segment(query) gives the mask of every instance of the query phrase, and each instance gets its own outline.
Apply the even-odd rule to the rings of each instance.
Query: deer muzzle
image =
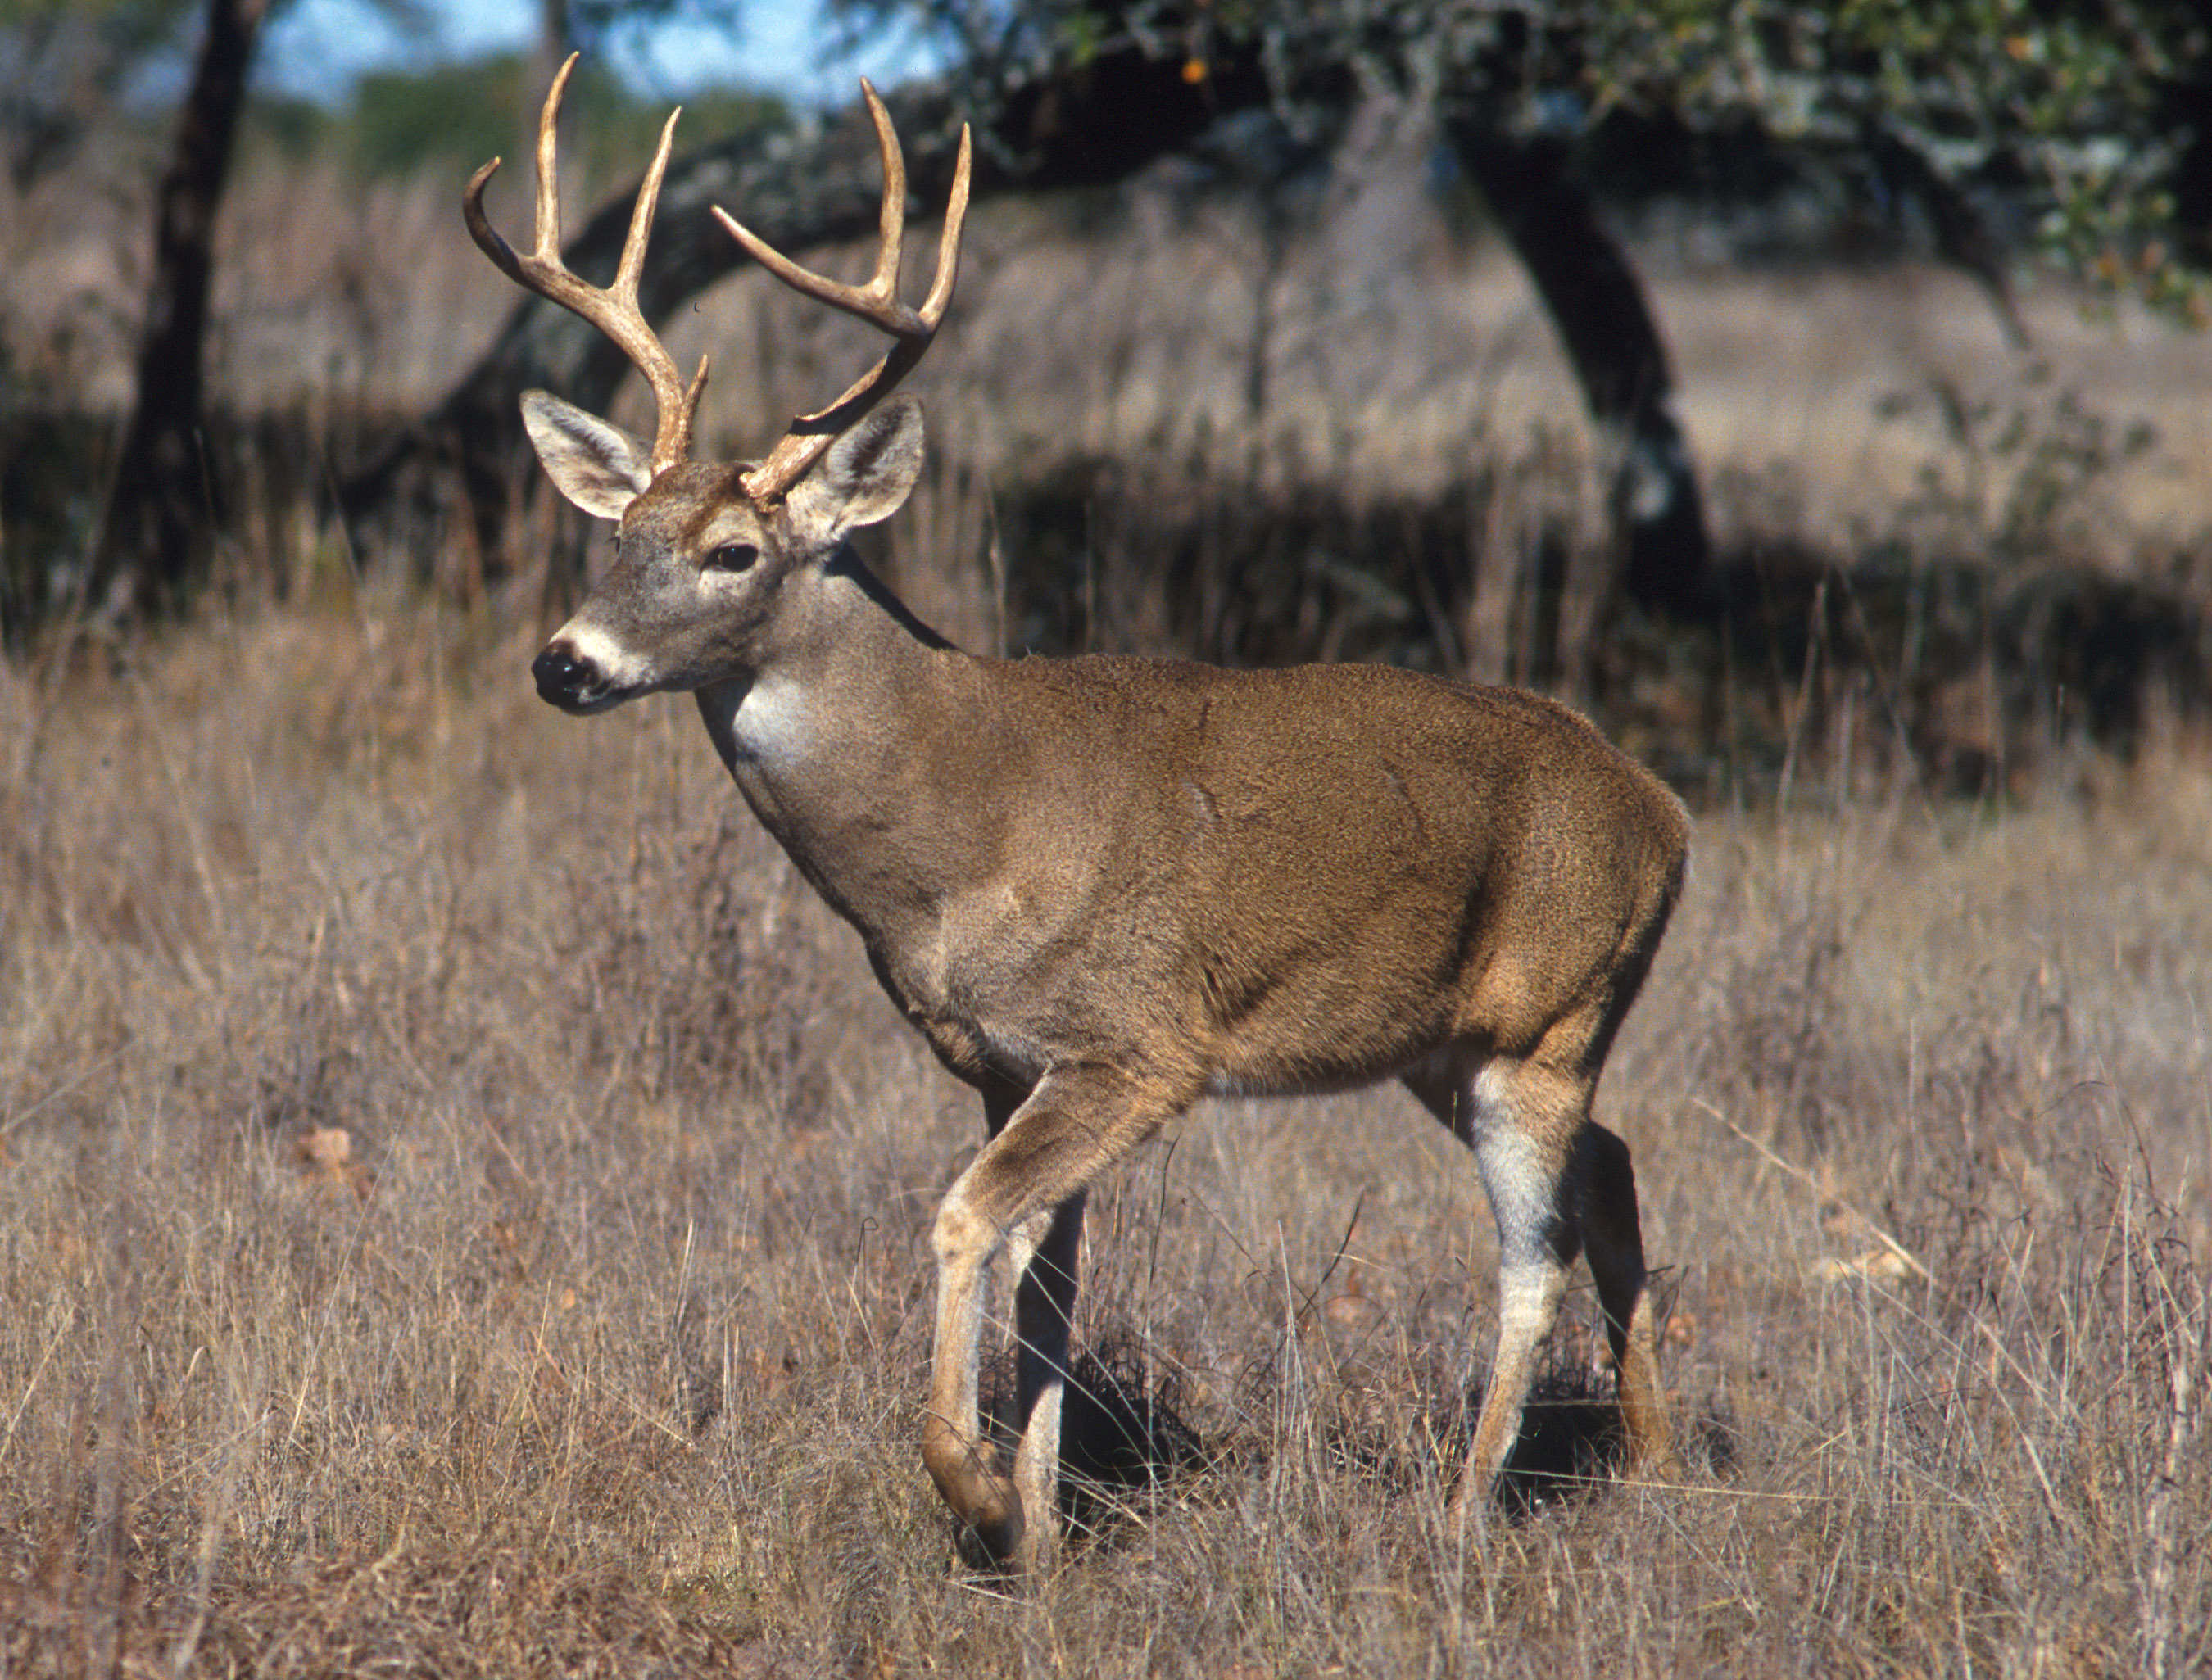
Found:
[[[540,697],[548,702],[572,713],[593,709],[595,701],[605,701],[606,683],[604,676],[591,661],[564,640],[550,643],[535,659],[531,669]]]

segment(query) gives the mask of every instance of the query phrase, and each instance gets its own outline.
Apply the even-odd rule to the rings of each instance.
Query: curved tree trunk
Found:
[[[91,604],[125,616],[144,612],[185,583],[204,560],[214,527],[213,482],[203,447],[204,349],[215,227],[265,0],[210,0],[206,33],[181,112],[170,161],[157,192],[152,276],[138,361],[136,406],[125,432],[88,583]]]
[[[1695,611],[1709,586],[1711,549],[1694,465],[1673,408],[1674,385],[1666,349],[1627,253],[1601,223],[1594,195],[1572,167],[1566,143],[1551,136],[1518,137],[1477,119],[1462,118],[1446,126],[1463,168],[1488,202],[1546,305],[1579,381],[1593,422],[1614,456],[1607,500],[1619,554],[1619,580],[1631,599],[1645,607],[1686,614]]]

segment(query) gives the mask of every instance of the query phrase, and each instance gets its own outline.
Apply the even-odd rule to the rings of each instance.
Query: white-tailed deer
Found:
[[[759,465],[685,459],[705,363],[688,387],[637,306],[637,281],[675,118],[642,185],[617,279],[599,291],[562,267],[553,134],[565,69],[543,112],[535,253],[518,257],[486,221],[479,171],[465,201],[472,236],[508,276],[599,324],[638,363],[659,403],[651,445],[541,391],[522,399],[529,433],[554,483],[586,512],[619,522],[611,570],[532,665],[540,694],[569,713],[595,713],[657,690],[692,691],[712,740],[751,809],[828,902],[860,932],[878,980],[951,1072],[981,1092],[989,1141],[944,1198],[933,1230],[939,1276],[934,1368],[922,1455],[946,1501],[995,1556],[1034,1569],[1052,1557],[1060,1416],[1086,1187],[1205,1095],[1320,1092],[1396,1077],[1474,1150],[1500,1233],[1500,1321],[1495,1362],[1455,1501],[1486,1496],[1502,1467],[1572,1261],[1586,1253],[1605,1314],[1634,1464],[1673,1466],[1629,1149],[1589,1112],[1604,1058],[1651,962],[1684,875],[1688,822],[1671,793],[1567,709],[1535,694],[1358,665],[1246,672],[1133,657],[1001,660],[967,655],[921,626],[863,566],[844,538],[902,506],[922,458],[921,408],[890,390],[927,349],[952,289],[969,175],[964,133],[930,295],[918,312],[897,300],[905,172],[889,115],[864,83],[883,153],[882,245],[872,281],[845,286],[797,268],[718,210],[726,228],[783,282],[890,333],[895,347],[833,406],[798,421]],[[1009,1474],[978,1424],[978,1347],[989,1267],[1005,1252],[1015,1264],[1019,1443]]]

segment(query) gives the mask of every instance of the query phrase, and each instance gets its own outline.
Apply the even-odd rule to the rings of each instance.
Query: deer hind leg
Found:
[[[1680,1468],[1657,1372],[1656,1338],[1629,1150],[1620,1137],[1588,1118],[1592,1082],[1525,1062],[1496,1062],[1464,1082],[1421,1071],[1407,1077],[1407,1086],[1474,1151],[1500,1234],[1500,1323],[1497,1353],[1455,1505],[1491,1492],[1515,1440],[1542,1343],[1553,1326],[1569,1271],[1578,1253],[1587,1252],[1615,1363],[1632,1469],[1668,1473]]]
[[[1517,1437],[1522,1413],[1582,1240],[1571,1192],[1576,1139],[1588,1107],[1589,1084],[1526,1062],[1498,1060],[1454,1073],[1425,1069],[1406,1076],[1409,1089],[1474,1150],[1499,1237],[1499,1326],[1492,1365],[1453,1509],[1462,1513],[1473,1499],[1488,1496]]]
[[[1674,1476],[1682,1471],[1658,1377],[1656,1328],[1645,1264],[1630,1149],[1617,1135],[1592,1120],[1584,1126],[1576,1152],[1583,1237],[1596,1287],[1618,1379],[1620,1408],[1628,1439],[1632,1471]]]
[[[1493,1363],[1454,1507],[1463,1510],[1473,1497],[1490,1495],[1519,1433],[1522,1414],[1582,1240],[1571,1192],[1573,1143],[1589,1098],[1587,1086],[1527,1064],[1498,1063],[1486,1066],[1473,1083],[1472,1145],[1499,1235],[1499,1327]]]
[[[933,1237],[939,1267],[939,1302],[931,1401],[923,1431],[923,1458],[947,1504],[994,1556],[1030,1570],[1048,1565],[1057,1542],[1051,1495],[1056,1468],[1060,1392],[1084,1190],[1094,1176],[1127,1155],[1197,1095],[1103,1066],[1085,1065],[1048,1072],[949,1192],[939,1210]],[[977,1364],[986,1289],[992,1261],[1037,1214],[1048,1210],[1053,1216],[1017,1291],[1017,1330],[1025,1345],[1018,1390],[1027,1416],[1013,1480],[1001,1475],[979,1425]]]

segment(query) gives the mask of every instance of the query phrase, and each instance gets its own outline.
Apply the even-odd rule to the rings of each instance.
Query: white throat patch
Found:
[[[795,762],[805,755],[811,731],[811,711],[805,693],[799,684],[762,676],[751,684],[732,719],[732,736],[741,752],[769,767]]]

